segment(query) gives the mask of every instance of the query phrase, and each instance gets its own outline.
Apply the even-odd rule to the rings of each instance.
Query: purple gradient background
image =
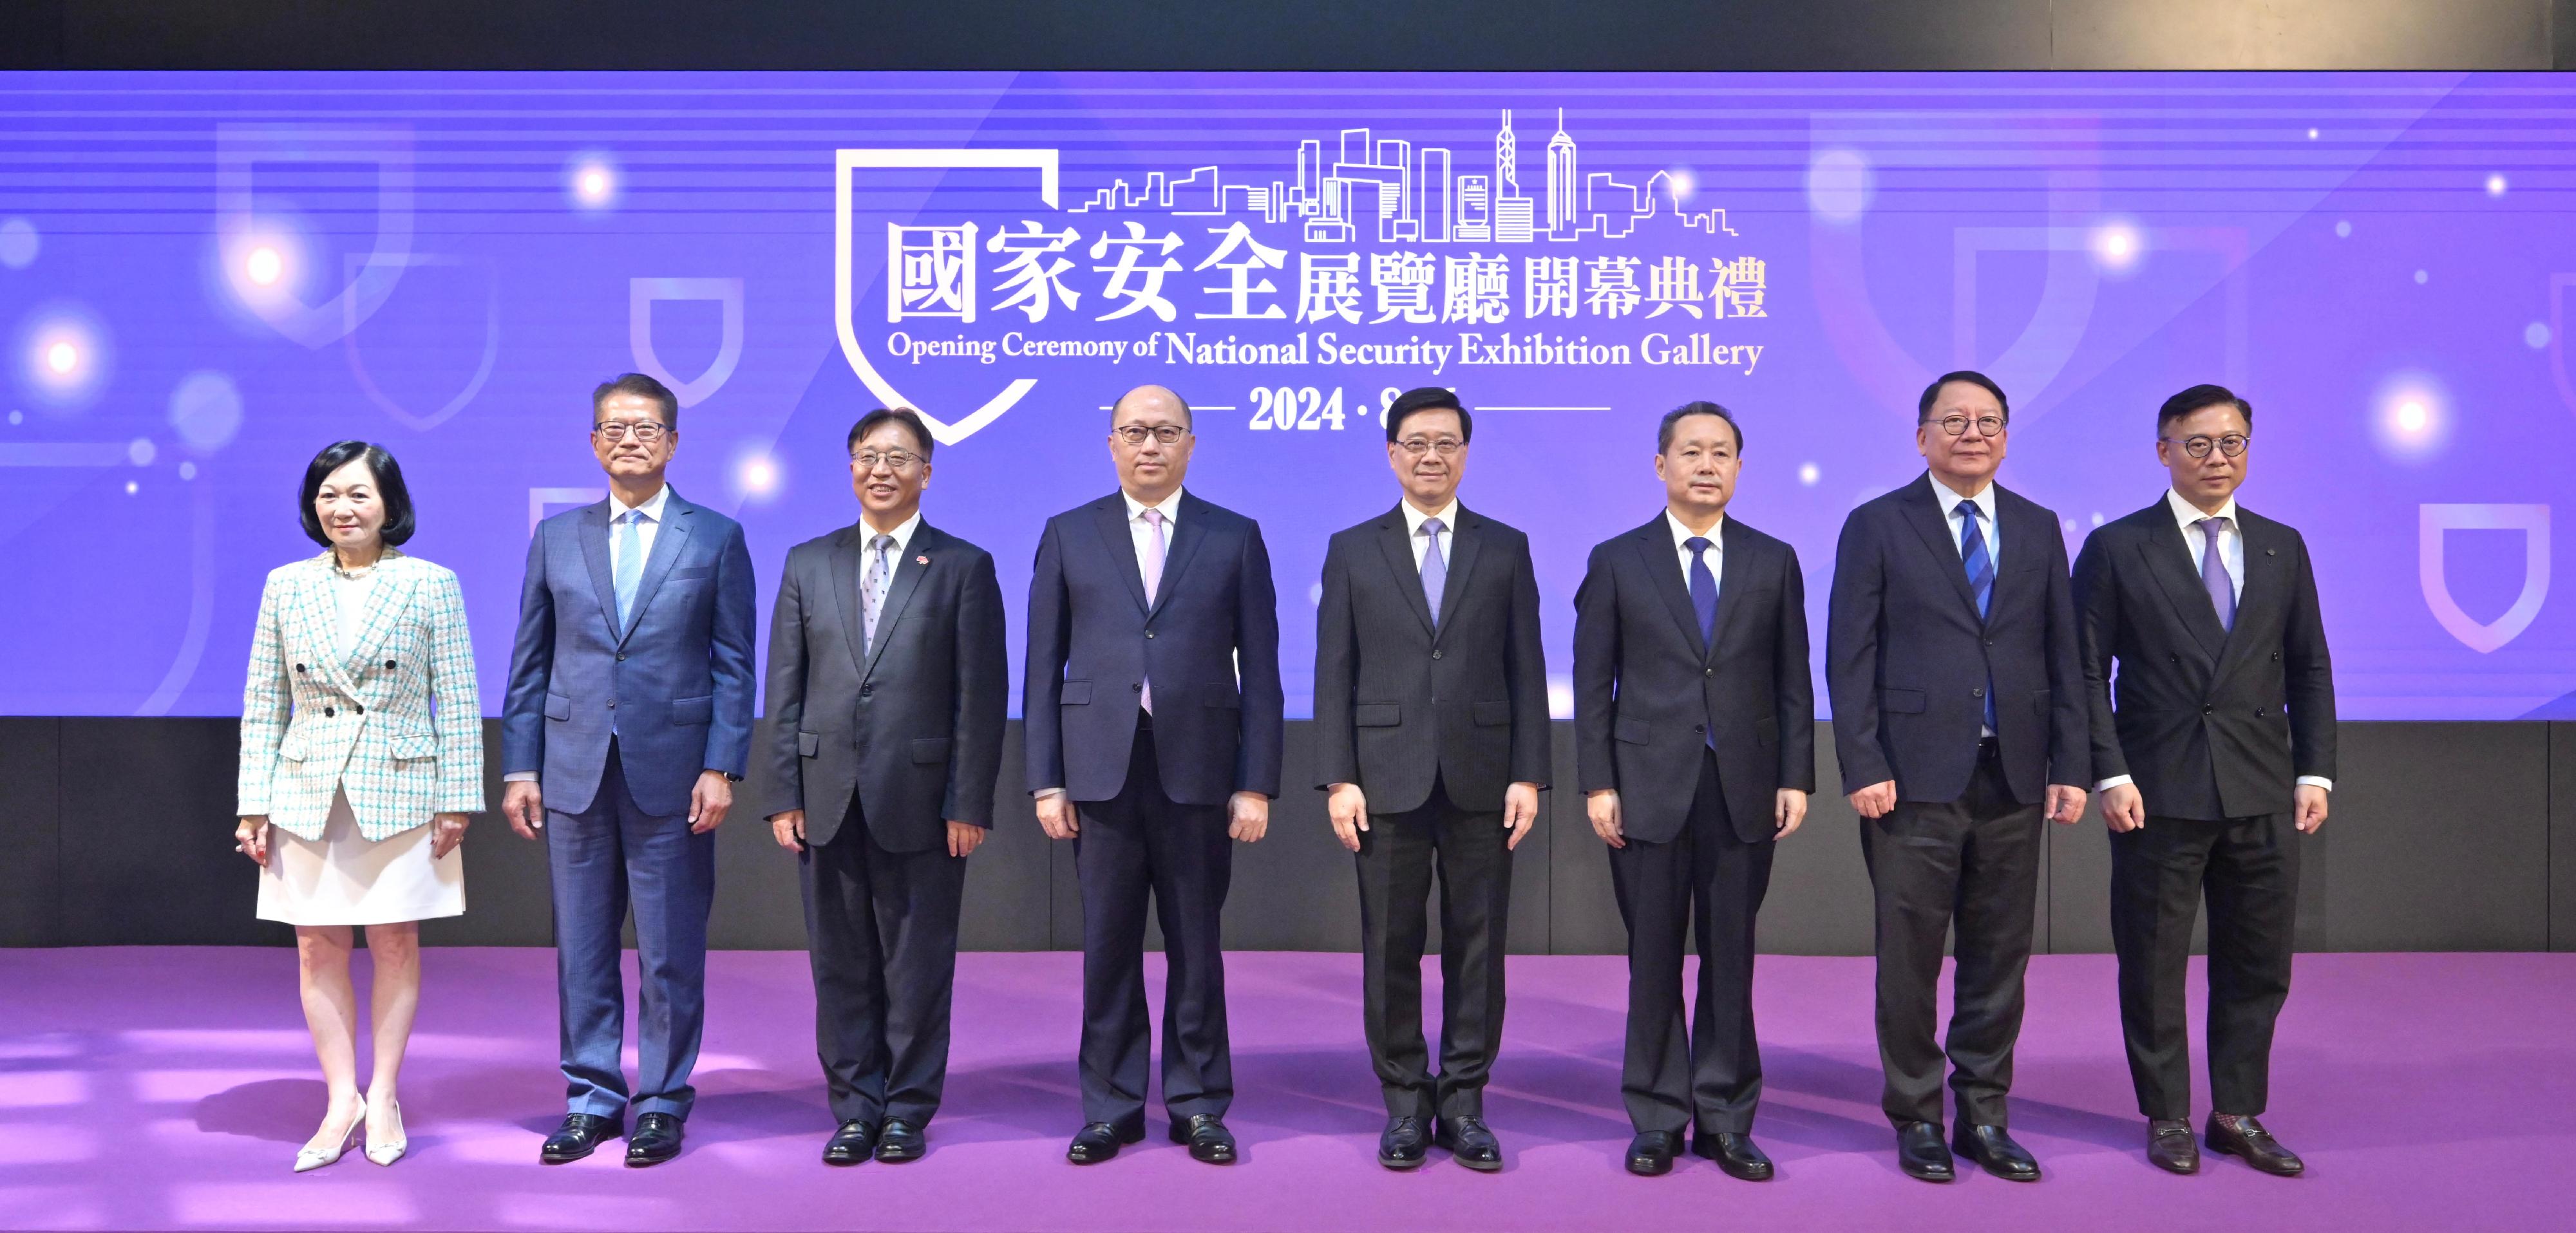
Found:
[[[1913,478],[1912,397],[1928,374],[1963,364],[1997,372],[2017,404],[2006,483],[2066,515],[2071,550],[2097,514],[2117,518],[2159,494],[2151,414],[2165,394],[2203,379],[2237,385],[2259,408],[2249,507],[2304,529],[2314,550],[2347,718],[2462,719],[2576,714],[2576,611],[2553,595],[2519,637],[2484,655],[2444,630],[2418,581],[2423,503],[2565,504],[2576,495],[2576,423],[2551,276],[2576,267],[2569,170],[2576,87],[2548,75],[1443,75],[1402,80],[1310,75],[15,74],[0,83],[0,425],[0,542],[15,599],[0,610],[0,713],[231,715],[263,574],[309,551],[289,504],[306,459],[328,440],[363,436],[395,451],[421,508],[413,551],[462,573],[488,712],[499,705],[534,488],[599,486],[583,435],[589,386],[631,366],[630,279],[741,279],[740,356],[728,381],[683,415],[677,489],[745,522],[767,602],[786,548],[852,520],[841,435],[874,402],[835,342],[833,150],[850,146],[1058,149],[1067,208],[1117,180],[1219,164],[1231,180],[1293,180],[1296,143],[1354,127],[1456,152],[1455,172],[1490,174],[1496,113],[1515,110],[1522,192],[1539,197],[1558,106],[1589,171],[1641,186],[1656,171],[1687,171],[1737,235],[1686,234],[1657,218],[1628,241],[1392,245],[1440,254],[1757,256],[1768,264],[1768,317],[1690,326],[1766,348],[1756,369],[1449,369],[1471,405],[1609,405],[1596,412],[1486,412],[1463,498],[1532,534],[1554,672],[1568,669],[1572,596],[1587,548],[1653,513],[1652,423],[1681,400],[1714,397],[1743,414],[1750,452],[1735,515],[1797,546],[1820,621],[1839,521],[1855,501]],[[1362,396],[1436,380],[1426,369],[1223,368],[1076,361],[885,363],[884,222],[1036,219],[1094,234],[1130,219],[1195,237],[1180,258],[1204,258],[1212,222],[1149,211],[1061,215],[1038,206],[1024,173],[871,173],[857,190],[856,332],[907,396],[952,419],[1016,376],[1039,383],[1008,415],[938,454],[927,516],[996,553],[1015,620],[1042,517],[1111,490],[1100,406],[1138,381],[1172,383],[1205,412],[1190,488],[1261,519],[1276,563],[1291,715],[1305,713],[1315,583],[1327,534],[1393,504],[1377,421],[1354,416],[1341,432],[1250,429],[1249,388],[1309,384]],[[398,135],[408,154],[412,264],[355,332],[308,347],[243,306],[219,241],[220,127],[345,125]],[[377,168],[323,160],[254,167],[253,214],[292,237],[314,303],[379,230]],[[2524,550],[2513,532],[2454,532],[2444,585],[2471,619],[2494,620],[2522,589]],[[1137,337],[1146,318],[1097,325],[1099,278],[1076,251],[1080,309],[1032,327],[986,286],[978,336]],[[653,351],[685,378],[720,353],[716,304],[668,301],[651,313]],[[1862,210],[1844,219],[1817,210],[1809,169],[1843,151],[1869,168]],[[210,371],[239,391],[241,423],[173,416],[174,390]],[[48,330],[72,321],[95,343],[68,394],[36,366]],[[2412,451],[2380,431],[2395,387],[2421,389],[2437,432]],[[615,168],[614,204],[587,210],[568,189],[584,156]],[[1293,310],[1297,254],[1349,251],[1256,223],[1255,238],[1290,250],[1281,299]],[[1447,338],[1461,326],[1333,326],[1350,339]],[[1653,327],[1629,320],[1558,322],[1548,332],[1628,340]],[[1180,330],[1228,331],[1186,316],[1204,275],[1174,276]],[[2125,266],[2099,254],[2107,228],[2139,242]],[[746,490],[749,459],[775,466],[773,491]],[[490,364],[451,419],[420,425]],[[1272,322],[1247,339],[1324,328]]]

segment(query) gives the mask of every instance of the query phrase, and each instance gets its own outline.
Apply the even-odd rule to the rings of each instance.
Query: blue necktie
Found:
[[[889,555],[895,543],[894,536],[879,533],[870,541],[873,552],[864,578],[863,639],[865,654],[872,656],[889,579],[893,568]]]
[[[1707,565],[1706,552],[1713,545],[1708,538],[1694,536],[1684,542],[1684,547],[1693,553],[1689,576],[1689,591],[1703,637],[1703,647],[1713,650],[1718,604],[1718,581]]]
[[[1424,520],[1420,527],[1428,541],[1420,569],[1420,579],[1434,627],[1438,625],[1446,575],[1445,561],[1440,546],[1440,534],[1445,528],[1441,520],[1434,516]]]
[[[2237,604],[2232,579],[2226,569],[2220,542],[2220,533],[2228,524],[2226,519],[2213,517],[2199,520],[2196,525],[2204,534],[2204,549],[2201,572],[2205,588],[2210,596],[2222,629],[2232,630]]]
[[[1982,530],[1982,509],[1972,501],[1961,501],[1956,508],[1964,520],[1961,543],[1963,562],[1981,620],[1989,614],[1995,573],[1995,567]],[[1985,692],[1983,720],[1986,730],[1996,730],[1996,709],[1990,672]]]
[[[629,627],[640,580],[643,554],[639,526],[643,516],[640,510],[628,510],[621,518],[613,580],[620,635]]]

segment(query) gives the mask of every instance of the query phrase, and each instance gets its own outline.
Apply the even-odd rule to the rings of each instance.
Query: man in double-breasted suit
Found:
[[[943,1089],[965,864],[989,828],[1007,706],[1008,668],[1001,597],[991,555],[922,521],[921,505],[935,443],[917,412],[879,409],[859,419],[848,436],[851,476],[862,510],[859,522],[790,549],[775,604],[769,647],[767,702],[774,729],[758,778],[776,841],[799,854],[817,1006],[817,1043],[838,1128],[824,1147],[826,1164],[919,1159]]]
[[[2335,707],[2330,661],[2309,554],[2299,532],[2236,505],[2250,456],[2251,404],[2220,385],[2197,385],[2168,399],[2157,412],[2157,455],[2171,475],[2170,489],[2149,507],[2094,530],[2075,564],[2074,585],[2090,704],[2092,763],[2114,854],[2111,917],[2118,967],[2123,1036],[2154,1164],[2180,1174],[2198,1171],[2198,1150],[2192,1139],[2186,979],[2193,923],[2205,895],[2208,907],[2209,1061],[2213,1104],[2205,1135],[2210,1147],[2275,1175],[2297,1175],[2304,1164],[2263,1128],[2274,1025],[2290,985],[2299,836],[2323,825],[2335,770]]]
[[[754,712],[754,581],[742,530],[733,519],[680,498],[663,478],[677,444],[677,397],[650,376],[627,373],[593,391],[592,447],[609,480],[609,499],[548,518],[532,537],[504,715],[505,814],[518,834],[548,839],[559,972],[562,1065],[571,1110],[540,1151],[547,1164],[579,1159],[620,1132],[630,1103],[637,1114],[626,1163],[646,1167],[675,1157],[695,1094],[689,1083],[703,1029],[706,934],[714,881],[714,830],[731,808],[731,786],[746,771]],[[622,926],[631,905],[640,957],[639,1069],[631,1096],[620,1063],[626,1007],[619,968]]]
[[[1356,856],[1362,923],[1364,1028],[1389,1115],[1378,1149],[1382,1166],[1418,1168],[1431,1141],[1474,1170],[1502,1168],[1499,1143],[1484,1123],[1482,1096],[1499,1044],[1505,1005],[1504,959],[1512,851],[1535,822],[1549,756],[1549,712],[1536,579],[1523,533],[1461,507],[1455,495],[1468,459],[1473,419],[1453,392],[1435,386],[1401,394],[1385,412],[1389,461],[1404,492],[1398,507],[1332,536],[1322,572],[1314,689],[1319,778],[1337,836]],[[1426,942],[1425,904],[1436,867],[1441,883],[1443,1007],[1439,1072],[1432,1072],[1421,1025],[1421,961]]]
[[[1121,490],[1049,519],[1040,538],[1030,588],[1023,714],[1028,784],[1047,835],[1074,842],[1083,908],[1084,1008],[1079,1074],[1086,1123],[1067,1148],[1070,1162],[1096,1164],[1141,1138],[1151,1042],[1142,969],[1145,910],[1149,891],[1163,928],[1167,969],[1162,1086],[1173,1137],[1201,1161],[1225,1165],[1236,1159],[1236,1142],[1222,1120],[1234,1094],[1224,997],[1220,921],[1230,876],[1231,842],[1258,842],[1280,783],[1284,731],[1275,600],[1269,560],[1257,523],[1181,489],[1194,441],[1189,408],[1169,389],[1145,385],[1117,400],[1108,442]]]
[[[1802,573],[1793,548],[1729,515],[1744,444],[1740,427],[1727,409],[1703,400],[1670,411],[1659,424],[1656,469],[1666,488],[1666,507],[1650,523],[1597,545],[1576,598],[1574,677],[1577,765],[1590,825],[1607,845],[1617,899],[1629,936],[1630,977],[1621,1091],[1636,1134],[1624,1163],[1643,1177],[1669,1173],[1686,1127],[1694,1150],[1740,1180],[1769,1180],[1775,1167],[1749,1135],[1763,1083],[1751,1001],[1756,918],[1766,892],[1776,842],[1799,829],[1814,785],[1814,715]],[[1682,983],[1686,932],[1695,929],[1700,965],[1692,1021],[1685,1023]]]

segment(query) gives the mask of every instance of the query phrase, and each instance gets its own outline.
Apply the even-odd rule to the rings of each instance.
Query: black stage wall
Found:
[[[2303,950],[2576,950],[2576,722],[2352,723],[2342,725],[2341,770],[2329,825],[2304,843],[2298,931]],[[231,846],[238,722],[228,719],[0,718],[0,946],[289,943],[287,927],[254,921],[255,875]],[[1234,949],[1356,950],[1359,918],[1351,859],[1330,835],[1321,793],[1295,786],[1275,808],[1269,839],[1237,853],[1225,940]],[[1013,723],[994,835],[970,863],[963,945],[986,950],[1077,949],[1080,922],[1070,847],[1045,840],[1019,787],[1018,725]],[[1516,854],[1510,947],[1517,953],[1605,953],[1624,949],[1603,848],[1587,827],[1577,795],[1550,792],[1544,818]],[[1761,923],[1763,949],[1777,954],[1870,954],[1869,898],[1852,811],[1837,794],[1819,793],[1807,824],[1782,849]],[[543,945],[551,941],[544,847],[518,839],[496,813],[477,817],[466,844],[469,913],[423,928],[432,944]],[[793,948],[805,945],[793,858],[775,846],[762,819],[741,815],[722,827],[712,944],[721,948]],[[2057,953],[2107,951],[2108,847],[2097,813],[2075,827],[2053,827],[2040,914],[2040,950]],[[1286,784],[1310,784],[1309,723],[1288,724]],[[1573,782],[1571,724],[1558,723],[1555,780]],[[1835,784],[1829,727],[1819,724],[1822,784]],[[486,722],[487,767],[497,767],[498,723]],[[500,800],[497,768],[486,794]]]

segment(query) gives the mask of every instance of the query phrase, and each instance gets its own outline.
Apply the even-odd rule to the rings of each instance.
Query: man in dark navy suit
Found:
[[[2330,661],[2309,554],[2298,531],[2240,508],[2233,499],[2250,459],[2251,404],[2220,385],[2196,385],[2159,408],[2157,454],[2171,475],[2170,489],[2149,507],[2094,530],[2076,562],[2074,584],[2091,712],[2092,769],[2111,834],[2113,877],[2111,909],[2124,1039],[2153,1163],[2175,1173],[2196,1173],[2200,1156],[2192,1138],[2186,980],[2193,924],[2205,894],[2208,906],[2209,1055],[2213,1110],[2204,1134],[2210,1147],[2275,1175],[2296,1176],[2304,1164],[2263,1128],[2274,1026],[2289,989],[2298,870],[2297,836],[2323,825],[2335,768],[2335,707]]]
[[[1667,507],[1645,525],[1596,546],[1577,597],[1574,676],[1577,763],[1591,826],[1607,845],[1617,900],[1629,935],[1630,980],[1621,1089],[1635,1131],[1625,1167],[1642,1177],[1668,1174],[1687,1128],[1695,1151],[1740,1180],[1768,1181],[1775,1167],[1749,1134],[1763,1084],[1751,1002],[1756,918],[1767,889],[1776,841],[1798,830],[1815,786],[1814,715],[1802,570],[1792,547],[1729,516],[1744,440],[1732,413],[1713,402],[1693,402],[1666,414],[1659,427],[1655,470],[1665,486]],[[1695,933],[1700,963],[1693,1013],[1686,1025],[1682,992],[1686,933]]]
[[[837,1129],[825,1145],[824,1161],[836,1165],[917,1160],[943,1093],[965,865],[989,828],[1005,724],[1008,670],[1002,599],[990,553],[924,522],[920,508],[935,443],[917,412],[879,409],[860,418],[847,437],[852,484],[862,509],[857,522],[789,550],[770,628],[767,699],[773,730],[757,776],[776,841],[799,855],[817,1004],[817,1045]]]
[[[1164,932],[1167,969],[1162,1086],[1173,1138],[1207,1163],[1232,1163],[1237,1144],[1222,1120],[1234,1094],[1223,985],[1220,919],[1230,875],[1231,841],[1258,842],[1282,778],[1283,716],[1273,575],[1257,523],[1181,490],[1194,442],[1189,407],[1169,389],[1145,385],[1116,402],[1108,443],[1121,491],[1049,519],[1040,539],[1031,581],[1024,703],[1027,781],[1047,835],[1074,841],[1084,921],[1084,1011],[1079,1070],[1086,1124],[1067,1148],[1072,1163],[1097,1164],[1143,1136],[1150,1043],[1141,953],[1149,891]]]
[[[1953,372],[1936,379],[1920,396],[1916,437],[1928,474],[1853,511],[1840,535],[1829,609],[1827,673],[1843,787],[1862,820],[1862,847],[1876,897],[1877,1029],[1886,1081],[1882,1106],[1898,1130],[1900,1167],[1917,1179],[1950,1181],[1956,1168],[1940,1132],[1944,1043],[1936,1039],[1937,989],[1946,933],[1956,924],[1955,1006],[1945,1043],[1958,1112],[1950,1145],[2001,1178],[2034,1182],[2040,1167],[2007,1133],[2006,1098],[2024,1005],[2023,978],[2031,948],[2044,817],[2071,824],[2083,813],[2088,760],[2085,701],[2065,551],[2057,515],[1993,482],[2006,450],[2010,410],[2001,389],[1983,373]]]
[[[1379,1163],[1394,1170],[1419,1167],[1433,1141],[1470,1169],[1502,1169],[1500,1145],[1484,1121],[1483,1094],[1498,1047],[1505,1006],[1505,942],[1513,850],[1535,822],[1549,758],[1549,706],[1534,569],[1523,532],[1463,508],[1456,495],[1470,452],[1473,419],[1452,390],[1428,386],[1398,396],[1385,413],[1388,459],[1404,492],[1396,508],[1332,536],[1322,572],[1314,687],[1319,776],[1337,838],[1355,854],[1361,901],[1364,1029],[1389,1116],[1380,1140]],[[1426,943],[1425,905],[1436,869],[1441,887],[1443,1010],[1438,1074],[1432,1072],[1421,1021],[1421,962]]]

